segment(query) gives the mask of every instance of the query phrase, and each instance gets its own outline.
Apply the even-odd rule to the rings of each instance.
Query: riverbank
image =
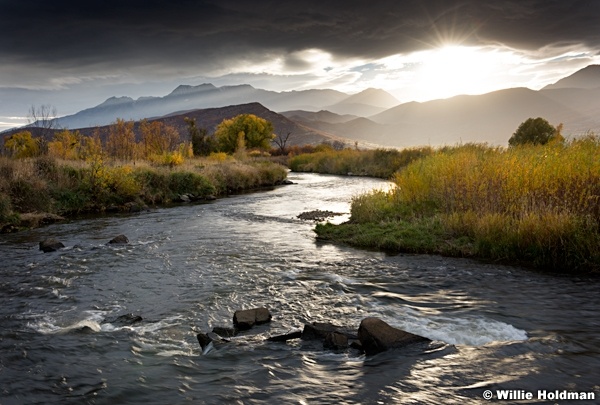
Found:
[[[188,159],[183,164],[173,167],[153,165],[145,161],[121,162],[115,160],[75,161],[42,157],[30,159],[18,159],[0,158],[0,231],[9,232],[57,221],[61,218],[87,213],[139,211],[146,206],[161,206],[176,202],[213,199],[228,194],[280,184],[287,178],[287,167],[267,161],[248,159],[240,160],[219,153],[211,157]]]
[[[358,247],[381,249],[393,252],[428,253],[462,257],[473,257],[503,263],[518,263],[544,270],[567,273],[600,271],[600,142],[596,136],[545,146],[526,146],[508,149],[477,145],[442,148],[396,172],[393,179],[397,187],[389,192],[376,191],[355,197],[352,204],[350,221],[341,225],[319,224],[315,230],[320,239],[346,243]]]

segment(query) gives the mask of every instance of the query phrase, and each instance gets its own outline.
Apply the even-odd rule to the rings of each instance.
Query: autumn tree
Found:
[[[562,125],[558,129],[553,126],[546,120],[540,117],[536,118],[530,118],[523,122],[519,126],[508,142],[510,147],[527,144],[539,144],[544,145],[556,137],[563,137],[560,134],[560,129],[562,129]]]
[[[127,122],[122,119],[117,119],[117,121],[109,127],[109,132],[107,142],[107,151],[110,156],[124,160],[132,160],[135,156],[135,150],[136,144],[134,130],[133,131],[134,124],[132,120]]]
[[[176,128],[165,124],[160,121],[151,121],[143,120],[140,125],[140,135],[143,148],[143,153],[146,158],[152,155],[159,155],[173,151],[177,148],[180,142],[180,135]]]
[[[86,136],[82,137],[81,142],[81,146],[79,156],[80,159],[88,161],[94,161],[100,159],[104,156],[105,152],[103,148],[98,128],[91,136]]]
[[[83,137],[79,131],[72,132],[66,129],[55,133],[52,141],[48,143],[48,153],[52,156],[64,159],[70,159],[74,160],[79,158]]]
[[[218,143],[219,150],[228,153],[232,153],[236,151],[241,144],[247,148],[268,149],[273,138],[273,125],[269,121],[251,114],[242,114],[233,118],[223,120],[217,127],[215,133],[215,137]]]
[[[4,147],[12,157],[21,158],[33,157],[39,155],[40,149],[38,140],[33,138],[31,132],[27,131],[20,131],[4,139]]]

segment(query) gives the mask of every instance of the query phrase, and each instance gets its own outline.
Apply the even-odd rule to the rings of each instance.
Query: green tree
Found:
[[[4,139],[4,146],[6,150],[8,150],[11,155],[16,158],[22,158],[33,157],[39,155],[40,149],[38,140],[33,138],[31,132],[27,131],[20,131]]]
[[[557,136],[561,136],[559,131],[546,120],[540,117],[536,118],[530,118],[520,124],[515,133],[511,137],[508,142],[510,147],[527,144],[539,144],[544,145]]]
[[[249,149],[257,148],[260,149],[269,149],[271,140],[274,138],[273,131],[273,125],[269,121],[251,114],[242,114],[230,119],[225,119],[218,125],[215,134],[218,144],[219,150],[228,153],[232,153],[236,151],[239,145],[243,145]]]
[[[196,120],[191,118],[186,117],[184,119],[188,126],[189,139],[192,145],[193,154],[196,156],[207,156],[214,151],[214,144],[213,137],[209,136],[206,129],[197,127]]]

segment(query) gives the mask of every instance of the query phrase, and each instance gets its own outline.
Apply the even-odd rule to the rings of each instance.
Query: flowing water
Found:
[[[419,255],[389,255],[316,241],[312,223],[295,218],[299,213],[316,209],[348,213],[351,196],[371,189],[388,187],[387,183],[372,179],[291,173],[295,185],[225,198],[206,204],[181,206],[133,215],[85,219],[0,237],[0,339],[0,405],[25,404],[334,403],[361,403],[446,404],[485,403],[483,391],[518,390],[534,393],[534,398],[521,403],[554,403],[537,397],[538,390],[594,393],[600,399],[600,279],[588,277],[563,277],[541,274],[522,268],[485,264],[469,260]],[[300,329],[304,322],[329,322],[356,327],[366,316],[377,316],[394,326],[435,340],[431,345],[391,351],[368,357],[356,351],[325,351],[320,344],[297,341],[278,343],[264,341],[266,337]],[[231,326],[234,310],[267,306],[273,315],[272,322],[235,337],[231,342],[203,354],[195,335],[216,326]],[[39,240],[55,236],[68,247],[46,255],[38,250]],[[115,317],[130,313],[141,316],[143,321],[127,326],[115,321]],[[131,244],[111,247],[105,243],[117,234],[126,234]]]

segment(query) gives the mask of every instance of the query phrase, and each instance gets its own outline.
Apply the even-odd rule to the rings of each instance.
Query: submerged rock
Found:
[[[267,338],[267,341],[276,342],[285,342],[289,340],[302,338],[301,337],[302,335],[302,331],[296,331],[285,334],[273,336]]]
[[[124,235],[123,236],[122,234],[115,237],[108,242],[110,244],[128,244],[129,242],[128,238]]]
[[[53,238],[49,238],[44,240],[39,243],[39,250],[43,251],[44,253],[53,252],[65,247],[65,245],[61,242]]]
[[[358,330],[358,337],[364,351],[367,355],[373,355],[390,349],[403,347],[412,344],[423,342],[430,342],[430,339],[417,335],[392,327],[382,320],[374,317],[370,317],[362,320]]]
[[[235,312],[233,318],[233,322],[237,330],[246,330],[252,328],[253,326],[270,322],[272,318],[272,316],[267,308],[262,307],[258,308],[244,310],[239,310]]]
[[[335,332],[346,336],[347,338],[356,339],[358,338],[355,332],[350,329],[345,327],[339,326],[329,323],[314,322],[310,324],[305,324],[302,334],[301,338],[304,340],[324,340],[328,334]]]
[[[201,347],[204,355],[205,354],[212,350],[210,349],[217,348],[226,343],[230,343],[230,340],[223,338],[214,332],[204,333],[197,333],[197,339]]]
[[[312,210],[314,211],[309,211],[301,213],[296,217],[302,220],[307,220],[321,222],[328,218],[341,215],[345,215],[342,213],[338,213],[327,210]]]
[[[343,350],[348,348],[348,337],[344,334],[337,332],[329,332],[325,337],[323,344],[324,348],[336,350]]]
[[[135,315],[131,313],[126,314],[122,315],[112,318],[108,318],[101,322],[104,324],[109,323],[115,326],[130,326],[134,324],[142,321],[144,319],[139,315]]]
[[[235,336],[237,332],[234,328],[224,327],[220,327],[216,326],[218,327],[213,327],[212,332],[222,337],[233,337]]]

